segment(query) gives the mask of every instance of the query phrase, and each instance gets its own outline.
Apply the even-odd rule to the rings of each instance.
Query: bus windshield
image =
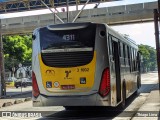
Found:
[[[87,27],[78,29],[70,30],[49,30],[47,27],[43,28],[40,29],[40,40],[41,50],[59,49],[76,48],[94,48],[95,36],[96,31],[96,27],[93,23],[92,25],[88,25]]]

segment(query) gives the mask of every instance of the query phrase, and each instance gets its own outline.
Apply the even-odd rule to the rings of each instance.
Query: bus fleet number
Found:
[[[77,68],[77,72],[89,72],[89,68],[80,68],[82,69]]]

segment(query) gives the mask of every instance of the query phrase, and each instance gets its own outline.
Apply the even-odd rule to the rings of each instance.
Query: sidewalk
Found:
[[[133,120],[152,120],[150,119],[155,120],[160,120],[160,91],[158,90],[154,90],[152,91],[151,91],[145,102],[140,108],[137,112],[132,119]]]

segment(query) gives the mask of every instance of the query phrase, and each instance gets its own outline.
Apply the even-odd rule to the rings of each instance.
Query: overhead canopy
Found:
[[[0,0],[0,13],[10,12],[19,11],[25,11],[29,10],[38,9],[46,8],[44,4],[42,4],[41,0],[4,0]],[[66,6],[67,3],[66,2],[67,0],[42,0],[48,7],[55,7]],[[69,5],[78,5],[83,4],[87,2],[87,0],[68,0],[68,1]],[[122,1],[120,0],[90,0],[89,4],[90,3],[96,3],[105,2],[118,1]]]
[[[87,0],[68,0],[69,2],[70,5],[83,4],[87,2]],[[55,4],[56,5],[61,6],[62,5],[66,5],[66,2],[67,0],[54,0]],[[103,2],[117,1],[121,1],[119,0],[90,0],[90,3]]]

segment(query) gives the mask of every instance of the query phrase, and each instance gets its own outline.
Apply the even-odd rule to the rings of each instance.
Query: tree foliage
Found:
[[[5,62],[5,68],[9,69],[10,71],[12,67],[14,67],[18,66],[19,63],[26,64],[31,64],[31,59],[32,47],[31,49],[32,44],[32,40],[31,35],[21,35],[23,36],[18,35],[15,35],[11,36],[4,36],[3,39],[3,46]]]
[[[142,44],[138,46],[139,48],[139,50],[143,57],[143,71],[145,72],[151,70],[151,71],[155,70],[156,66],[157,67],[156,55],[156,51],[153,47],[146,45],[142,45]]]

